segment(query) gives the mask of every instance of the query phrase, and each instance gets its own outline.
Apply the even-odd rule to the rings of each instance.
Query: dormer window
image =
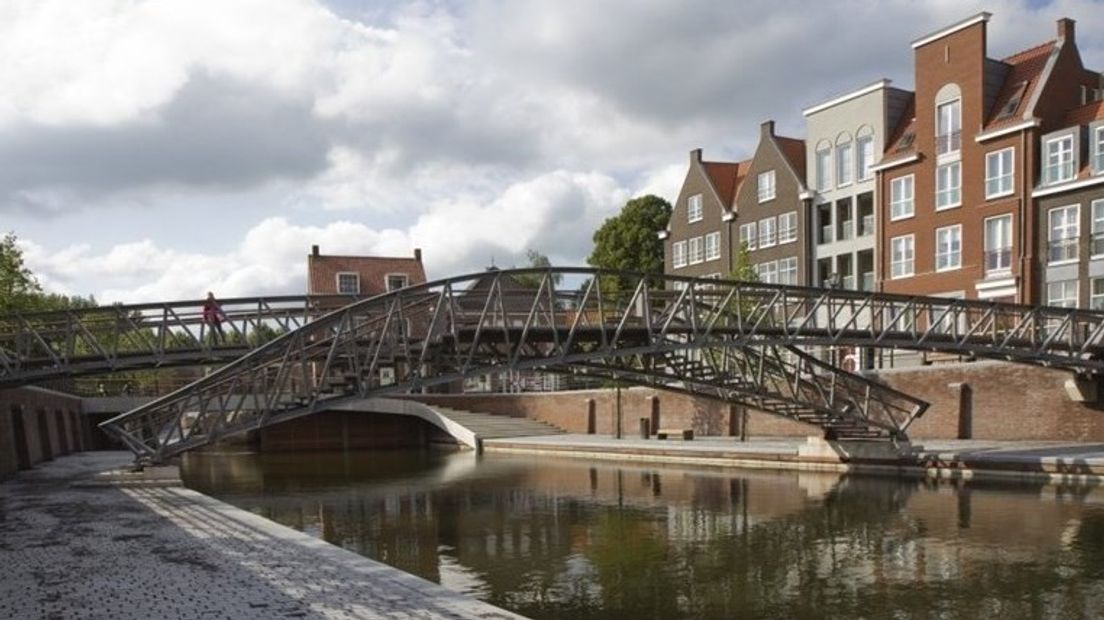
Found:
[[[387,291],[392,291],[404,288],[408,286],[409,280],[408,276],[405,274],[388,274],[386,277],[386,285]]]
[[[961,147],[961,101],[957,99],[937,106],[937,126],[936,145],[937,155],[949,154],[958,152]]]
[[[688,222],[692,223],[703,220],[702,196],[700,193],[689,197],[687,205],[688,217]]]
[[[1069,134],[1046,141],[1045,154],[1045,167],[1044,178],[1047,185],[1072,180],[1074,175],[1073,144],[1073,136]]]
[[[337,293],[342,294],[360,294],[359,278],[359,274],[352,272],[340,272],[336,274]]]

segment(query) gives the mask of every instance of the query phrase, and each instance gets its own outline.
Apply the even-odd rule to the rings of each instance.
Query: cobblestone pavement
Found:
[[[521,618],[512,614],[184,488],[173,484],[96,482],[94,474],[127,464],[131,457],[127,452],[73,454],[24,472],[0,485],[0,618],[142,618],[367,618],[396,619]]]

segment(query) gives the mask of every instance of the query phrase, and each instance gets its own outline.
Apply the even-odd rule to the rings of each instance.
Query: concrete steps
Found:
[[[480,439],[506,438],[562,434],[564,431],[546,423],[519,417],[481,413],[438,406],[432,406],[437,412],[471,431]]]

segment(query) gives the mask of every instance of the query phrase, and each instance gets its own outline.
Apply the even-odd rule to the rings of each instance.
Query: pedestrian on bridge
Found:
[[[225,336],[221,324],[223,320],[227,320],[226,315],[218,302],[215,298],[212,292],[208,292],[203,306],[202,315],[204,323],[210,326],[212,337],[219,342],[225,342]]]

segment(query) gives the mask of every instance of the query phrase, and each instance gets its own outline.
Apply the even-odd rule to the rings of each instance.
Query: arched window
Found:
[[[862,125],[856,132],[856,144],[858,171],[858,181],[865,181],[873,178],[873,172],[872,168],[876,159],[874,130],[868,125]]]
[[[836,185],[839,187],[850,185],[854,180],[855,168],[854,147],[850,133],[844,132],[836,138]]]
[[[816,163],[815,167],[816,181],[816,188],[820,191],[825,191],[831,188],[832,184],[832,170],[831,166],[832,154],[832,144],[826,140],[821,140],[816,146],[815,153]]]
[[[936,110],[936,151],[938,155],[957,153],[961,147],[961,91],[958,85],[953,83],[947,83],[938,90],[935,98]]]

